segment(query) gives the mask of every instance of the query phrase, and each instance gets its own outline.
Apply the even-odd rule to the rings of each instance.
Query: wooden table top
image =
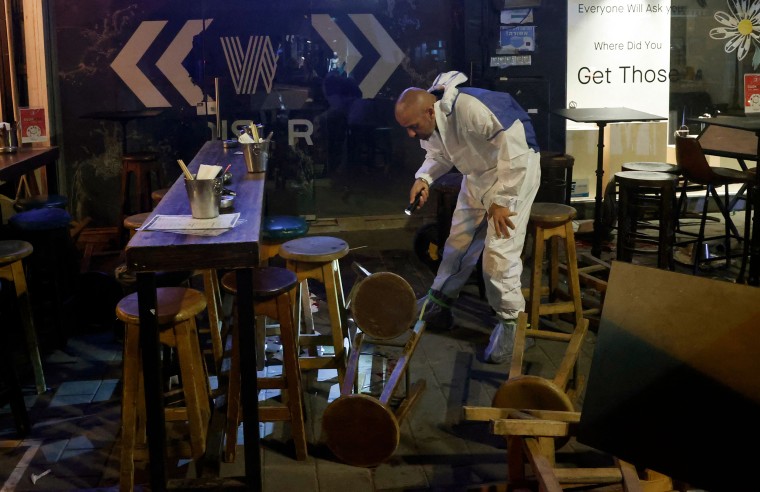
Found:
[[[134,272],[178,270],[237,268],[251,267],[258,265],[258,248],[260,237],[265,181],[265,173],[247,173],[243,154],[235,154],[239,149],[224,149],[220,140],[206,142],[196,156],[187,166],[195,174],[201,164],[226,166],[231,163],[232,182],[226,187],[236,192],[233,207],[223,213],[241,213],[237,226],[217,236],[199,236],[153,231],[139,231],[130,241],[125,249],[127,264]],[[191,215],[190,206],[184,183],[184,176],[180,176],[151,214],[180,215]]]
[[[25,147],[21,146],[15,153],[6,153],[0,154],[0,180],[9,181],[17,178],[40,167],[48,165],[56,159],[59,154],[59,150],[57,146],[39,147]]]

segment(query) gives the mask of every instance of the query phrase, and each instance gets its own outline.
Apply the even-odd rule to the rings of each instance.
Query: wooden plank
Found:
[[[616,458],[615,461],[620,469],[624,492],[643,492],[643,488],[636,469],[634,466],[627,462]]]
[[[603,484],[618,483],[622,481],[621,469],[609,467],[611,468],[554,468],[554,474],[561,484]]]
[[[537,438],[529,437],[523,438],[523,449],[539,482],[542,491],[547,492],[562,492],[563,489],[549,460],[541,453],[541,449]]]
[[[570,423],[578,423],[580,420],[580,412],[557,411],[536,409],[518,409],[487,407],[483,407],[463,406],[463,416],[464,420],[483,421],[511,418],[528,418],[523,415],[538,419],[553,420]]]
[[[531,436],[554,437],[564,437],[568,435],[568,424],[564,422],[543,420],[504,419],[492,420],[490,428],[492,434],[506,436]]]

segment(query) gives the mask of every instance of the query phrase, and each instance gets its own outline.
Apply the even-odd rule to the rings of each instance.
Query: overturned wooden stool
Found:
[[[523,354],[527,327],[527,314],[519,313],[512,364],[508,380],[501,385],[494,398],[492,407],[464,407],[464,419],[472,421],[489,421],[491,434],[504,436],[507,440],[507,459],[509,484],[514,487],[523,485],[528,481],[525,468],[529,463],[541,491],[558,492],[569,486],[622,483],[626,491],[641,491],[636,469],[631,465],[616,459],[614,467],[584,468],[560,468],[555,466],[555,450],[565,445],[573,434],[574,428],[580,421],[580,412],[576,412],[571,396],[564,391],[588,326],[588,321],[584,319],[580,330],[575,331],[554,380],[531,375],[522,375]]]
[[[346,376],[341,385],[341,396],[328,405],[322,417],[322,438],[338,459],[353,466],[369,467],[382,463],[396,451],[400,437],[400,423],[425,387],[425,381],[421,380],[410,386],[407,367],[425,326],[424,321],[420,320],[414,323],[416,308],[416,297],[413,290],[403,278],[392,273],[382,272],[369,275],[356,284],[350,297],[350,309],[359,330],[355,338],[347,368]],[[393,345],[404,348],[378,399],[366,394],[354,393],[359,361],[363,343],[379,345]],[[405,397],[395,410],[391,408],[390,402],[403,376],[407,376]]]

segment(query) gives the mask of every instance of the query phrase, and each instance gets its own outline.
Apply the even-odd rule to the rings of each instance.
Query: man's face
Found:
[[[407,134],[412,138],[416,138],[422,140],[428,140],[434,131],[436,126],[434,109],[432,105],[422,110],[411,108],[396,113],[396,118],[398,123],[407,130]]]

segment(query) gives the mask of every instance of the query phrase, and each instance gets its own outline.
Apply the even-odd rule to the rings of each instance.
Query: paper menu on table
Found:
[[[237,213],[231,214],[222,214],[214,218],[208,219],[196,219],[189,215],[155,215],[149,222],[138,230],[159,231],[199,230],[218,229],[229,229],[234,227],[238,221],[241,214]]]

